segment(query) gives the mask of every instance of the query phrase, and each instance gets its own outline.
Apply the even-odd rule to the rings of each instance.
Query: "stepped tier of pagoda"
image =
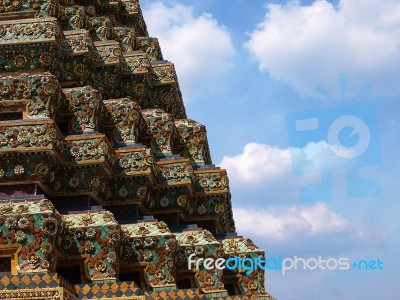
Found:
[[[257,268],[249,274],[244,270],[188,269],[188,257],[194,253],[196,258],[227,259],[234,256],[253,259],[266,256],[251,240],[236,235],[226,171],[212,165],[205,126],[187,118],[174,66],[171,62],[164,60],[157,38],[149,37],[138,1],[78,0],[16,0],[2,2],[0,12],[0,299],[273,299],[264,289],[264,271]]]

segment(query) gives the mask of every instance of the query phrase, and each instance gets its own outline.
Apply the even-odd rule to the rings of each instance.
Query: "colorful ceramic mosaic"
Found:
[[[136,262],[141,264],[145,264],[145,280],[152,289],[170,286],[176,289],[174,273],[174,269],[175,251],[177,246],[177,242],[174,235],[170,231],[166,223],[162,222],[144,222],[133,224],[122,225],[122,229],[124,237],[122,252],[123,253],[122,262],[127,263]]]
[[[54,270],[56,262],[55,254],[54,250],[56,237],[59,231],[61,217],[49,200],[45,199],[39,201],[27,202],[29,201],[18,202],[0,203],[0,210],[1,214],[0,219],[1,232],[0,235],[0,246],[11,245],[14,247],[12,270],[13,273],[28,273],[45,272],[50,270]]]
[[[56,0],[2,1],[0,8],[0,299],[56,299],[67,300],[92,299],[274,299],[264,289],[264,271],[256,269],[248,274],[240,269],[233,271],[210,269],[201,266],[189,271],[188,256],[200,259],[228,259],[236,256],[247,258],[265,257],[265,253],[248,239],[236,236],[227,172],[212,165],[205,126],[187,117],[174,64],[164,59],[158,39],[148,35],[138,0],[101,1]]]
[[[84,274],[92,281],[107,280],[116,279],[117,273],[117,257],[121,241],[121,230],[120,226],[116,221],[112,213],[105,211],[94,212],[90,211],[84,213],[75,213],[62,216],[62,228],[57,243],[58,248],[64,259],[71,257],[85,257],[84,264]]]

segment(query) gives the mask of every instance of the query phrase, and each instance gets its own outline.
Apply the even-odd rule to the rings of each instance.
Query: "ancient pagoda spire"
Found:
[[[246,299],[250,298],[273,299],[264,289],[264,272],[262,268],[225,270],[209,269],[204,266],[192,269],[188,267],[189,257],[217,259],[242,258],[265,259],[265,253],[250,240],[236,235],[232,211],[227,172],[212,164],[205,126],[187,117],[173,63],[164,59],[157,38],[149,37],[138,0],[14,0],[2,1],[0,12],[0,299]]]

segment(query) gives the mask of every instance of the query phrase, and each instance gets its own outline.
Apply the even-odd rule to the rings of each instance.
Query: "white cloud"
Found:
[[[292,176],[292,161],[296,162],[295,166],[298,171],[305,174],[315,172],[320,172],[324,170],[339,169],[346,166],[346,162],[334,154],[325,140],[318,142],[310,142],[303,148],[282,149],[277,147],[264,144],[250,143],[246,144],[241,154],[234,156],[225,156],[219,166],[228,170],[229,175],[233,182],[249,184],[258,184],[279,181],[283,179],[288,179],[288,176]]]
[[[291,148],[292,161],[296,162],[295,163],[296,171],[300,173],[300,174],[304,173],[319,172],[326,170],[336,170],[344,168],[349,167],[349,161],[338,156],[333,152],[332,147],[338,153],[350,152],[352,150],[347,150],[347,148],[342,148],[345,149],[340,151],[336,150],[341,148],[337,146],[331,146],[325,141],[320,141],[318,142],[310,142],[303,148]]]
[[[304,148],[283,149],[265,144],[250,143],[245,146],[242,153],[236,156],[224,158],[220,166],[227,169],[230,179],[234,203],[233,207],[236,226],[239,233],[254,239],[256,243],[267,249],[275,251],[290,251],[294,249],[299,253],[311,254],[318,250],[320,255],[328,252],[333,253],[364,247],[370,247],[379,246],[388,239],[388,233],[363,219],[349,220],[333,210],[325,203],[317,202],[306,204],[297,202],[299,188],[307,184],[320,182],[319,173],[312,173],[321,170],[329,170],[344,167],[343,160],[334,155],[326,141],[308,143]],[[291,154],[296,159],[297,163],[304,173],[300,176],[293,175]],[[339,194],[344,187],[343,183],[335,182],[334,191]]]
[[[262,235],[266,238],[274,240],[285,239],[290,239],[299,233],[310,235],[322,234],[327,232],[340,231],[346,229],[349,225],[348,221],[344,219],[339,215],[329,210],[328,205],[319,203],[312,206],[302,206],[272,207],[264,211],[241,208],[234,209],[235,217],[238,229],[252,235]],[[253,217],[248,218],[249,214]]]
[[[230,185],[233,196],[233,201],[238,201],[239,206],[243,197],[250,198],[253,205],[277,204],[292,203],[298,199],[300,190],[305,185],[321,182],[321,171],[332,168],[334,166],[338,167],[337,157],[334,156],[325,142],[322,141],[318,143],[309,143],[306,147],[302,148],[284,149],[277,147],[264,144],[250,143],[244,146],[243,153],[233,156],[225,156],[219,166],[227,170],[230,180]],[[292,164],[293,158],[296,163],[295,165],[297,174],[295,174],[292,168]],[[326,195],[319,200],[325,200],[330,195]],[[250,202],[247,199],[243,204]]]
[[[273,206],[263,209],[234,208],[234,215],[238,232],[254,239],[263,241],[269,245],[279,245],[281,248],[289,244],[295,245],[296,250],[307,249],[307,245],[312,248],[314,247],[322,251],[327,247],[333,250],[346,248],[379,245],[388,239],[388,233],[385,231],[363,221],[352,222],[346,219],[338,213],[333,211],[324,203],[317,203],[307,206],[300,205],[280,206]]]
[[[245,145],[243,153],[233,157],[225,156],[219,166],[228,170],[230,178],[238,181],[242,181],[246,183],[260,183],[265,180],[275,178],[291,171],[291,164],[290,151],[287,149],[282,149],[273,146],[262,144],[250,143]]]
[[[148,5],[144,4],[143,12],[150,35],[159,38],[164,59],[174,62],[177,72],[184,99],[187,102],[206,95],[217,86],[219,80],[222,76],[230,67],[232,58],[235,52],[229,33],[211,14],[205,13],[199,16],[195,15],[192,7],[182,5],[175,3],[168,6],[162,2],[154,2]]]
[[[258,63],[261,70],[267,70],[274,77],[288,82],[302,92],[312,93],[317,85],[322,85],[327,91],[338,91],[337,75],[344,72],[349,74],[349,96],[352,96],[367,83],[371,83],[375,91],[381,94],[399,94],[400,90],[397,80],[400,76],[400,2],[396,0],[341,0],[337,8],[325,0],[318,0],[308,6],[301,6],[300,1],[292,1],[285,5],[271,4],[267,5],[267,13],[264,20],[255,30],[250,33],[250,39],[245,46]],[[335,96],[339,96],[339,92],[334,92]]]

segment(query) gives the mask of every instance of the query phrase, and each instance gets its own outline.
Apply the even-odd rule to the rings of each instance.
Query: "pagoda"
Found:
[[[66,300],[91,299],[275,299],[265,291],[264,271],[257,267],[250,273],[242,268],[220,270],[203,267],[188,269],[189,256],[197,258],[265,258],[265,253],[250,240],[235,233],[227,172],[212,165],[205,126],[187,117],[173,63],[164,59],[157,39],[148,35],[138,0],[2,0],[0,7],[0,299],[55,299]]]

